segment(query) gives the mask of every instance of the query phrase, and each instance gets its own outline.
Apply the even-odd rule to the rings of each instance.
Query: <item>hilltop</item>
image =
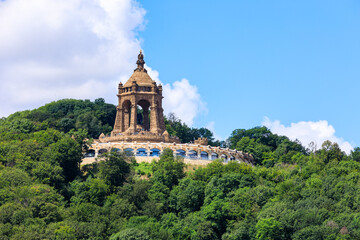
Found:
[[[99,134],[111,132],[117,108],[101,99],[93,101],[85,100],[63,99],[33,110],[18,112],[0,120],[0,239],[127,239],[224,239],[360,239],[360,233],[360,151],[358,147],[347,156],[336,143],[325,142],[319,150],[306,148],[296,141],[272,133],[265,127],[234,130],[226,141],[219,141],[213,138],[213,134],[207,128],[191,128],[171,114],[165,121],[167,130],[171,135],[178,136],[184,143],[200,137],[207,137],[212,145],[220,145],[250,153],[255,158],[255,166],[233,162],[224,165],[219,159],[204,167],[185,170],[184,163],[169,150],[164,151],[158,162],[137,164],[132,157],[122,153],[110,152],[104,156],[105,160],[80,167],[83,154],[92,138],[97,138]]]

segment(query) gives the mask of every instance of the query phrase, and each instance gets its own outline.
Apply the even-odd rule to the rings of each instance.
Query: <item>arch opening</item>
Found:
[[[228,156],[224,154],[222,154],[221,157],[221,159],[227,160],[228,158]]]
[[[214,160],[219,158],[218,154],[214,152],[211,154],[211,160]]]
[[[89,149],[84,155],[85,158],[94,157],[95,157],[95,150],[91,149]]]
[[[193,150],[190,150],[188,153],[188,157],[191,159],[197,159],[197,152]]]
[[[150,105],[149,101],[145,100],[139,100],[137,104],[137,128],[136,126],[137,131],[149,131],[150,129]]]
[[[156,157],[160,156],[160,149],[154,148],[152,149],[150,149],[150,156]]]
[[[180,149],[178,150],[176,150],[176,156],[186,157],[186,152],[184,150]]]
[[[125,154],[128,156],[134,156],[134,149],[130,148],[125,148],[127,149],[124,149]]]
[[[121,152],[121,149],[117,148],[113,148],[112,147],[111,152]]]
[[[208,158],[208,153],[206,151],[202,151],[200,155],[201,157],[201,159],[207,160]]]
[[[100,149],[98,152],[99,155],[103,154],[108,152],[108,150],[106,149]]]
[[[140,148],[136,150],[136,156],[147,156],[147,150],[143,148]]]

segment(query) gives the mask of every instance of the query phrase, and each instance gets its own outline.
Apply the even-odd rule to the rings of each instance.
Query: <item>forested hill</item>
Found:
[[[82,129],[87,131],[87,136],[91,138],[98,138],[101,133],[109,134],[113,127],[116,115],[116,106],[114,105],[105,103],[104,99],[100,98],[92,102],[88,100],[65,99],[49,103],[37,109],[13,113],[6,119],[0,119],[1,133],[11,132],[12,133],[28,133],[43,130],[50,128],[66,133],[70,131],[78,130]],[[190,128],[173,114],[170,114],[168,118],[165,117],[165,122],[166,128],[170,135],[178,136],[183,143],[191,142],[200,137],[207,137],[210,145],[217,146],[225,143],[214,139],[212,132],[205,128]]]
[[[234,130],[226,142],[215,142],[209,129],[191,128],[173,116],[166,118],[166,127],[170,134],[177,135],[184,141],[191,141],[197,136],[208,136],[214,144],[220,144],[250,153],[254,156],[256,163],[254,167],[243,163],[232,162],[225,164],[217,160],[203,168],[185,166],[181,158],[175,158],[169,149],[165,150],[158,162],[137,164],[133,158],[122,153],[112,152],[104,156],[105,160],[80,167],[83,152],[88,143],[85,139],[98,136],[101,132],[107,133],[111,131],[116,111],[115,106],[98,99],[94,102],[68,99],[51,103],[31,111],[18,112],[0,120],[0,239],[179,239],[220,239],[224,240],[247,239],[335,239],[360,239],[360,149],[356,148],[348,155],[341,151],[337,144],[326,141],[319,149],[302,147],[300,143],[272,133],[265,127]]]

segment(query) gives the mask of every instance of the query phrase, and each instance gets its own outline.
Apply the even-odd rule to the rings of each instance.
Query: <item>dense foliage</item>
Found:
[[[219,159],[204,167],[185,166],[181,158],[175,157],[170,149],[165,150],[159,160],[151,163],[136,163],[132,157],[124,153],[112,152],[105,154],[102,161],[80,167],[82,153],[88,143],[85,139],[89,128],[76,128],[78,117],[85,113],[81,109],[65,111],[41,118],[51,107],[46,106],[36,110],[16,113],[5,119],[0,119],[0,239],[173,239],[221,239],[225,240],[246,239],[360,239],[360,148],[356,148],[349,156],[341,151],[337,144],[327,141],[319,148],[306,149],[298,143],[271,133],[268,129],[258,127],[247,130],[239,129],[234,131],[226,143],[232,147],[252,153],[256,161],[256,166],[234,162],[225,164]],[[111,124],[98,115],[107,105],[101,101],[97,103],[75,100],[63,100],[71,106],[81,104],[92,106],[88,109],[99,122],[99,129]],[[66,130],[59,127],[60,114],[62,119],[66,116],[75,121],[75,125]],[[183,131],[184,137],[190,137]]]
[[[68,132],[72,130],[86,129],[90,137],[97,138],[102,132],[106,134],[111,132],[114,122],[116,114],[116,108],[114,105],[105,103],[104,99],[100,98],[92,102],[89,100],[85,100],[65,99],[50,103],[37,109],[30,111],[25,111],[14,113],[4,120],[0,127],[0,133],[3,135],[9,133],[27,133],[52,128],[64,132]]]
[[[209,129],[205,128],[192,128],[188,126],[179,119],[172,113],[170,113],[168,117],[165,117],[165,121],[166,129],[170,135],[177,136],[179,137],[182,143],[187,143],[192,142],[197,139],[201,137],[202,138],[207,138],[209,143],[209,145],[214,146],[226,146],[225,145],[224,141],[215,140],[213,134]]]
[[[254,157],[255,163],[260,164],[268,166],[273,166],[276,162],[292,163],[292,157],[298,153],[306,154],[310,151],[303,147],[299,141],[290,141],[287,137],[283,136],[279,136],[275,134],[271,133],[271,131],[265,127],[256,127],[248,130],[242,129],[238,129],[234,130],[228,140],[229,148],[238,150],[249,153]]]

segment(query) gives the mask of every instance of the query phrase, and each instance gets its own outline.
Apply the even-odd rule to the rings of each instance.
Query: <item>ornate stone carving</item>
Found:
[[[147,71],[144,67],[145,61],[144,62],[144,57],[141,50],[140,51],[140,52],[138,56],[138,59],[136,63],[137,64],[137,68],[134,71],[144,72],[147,73]]]

